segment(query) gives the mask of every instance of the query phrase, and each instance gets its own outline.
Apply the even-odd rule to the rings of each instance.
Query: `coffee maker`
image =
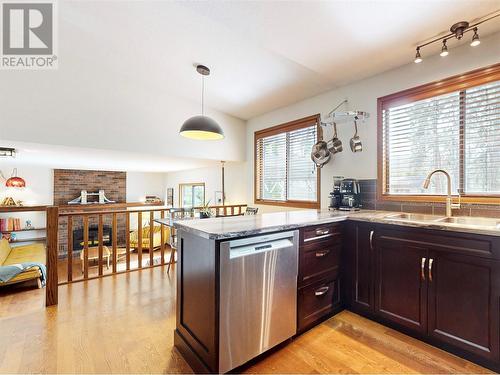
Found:
[[[343,176],[334,176],[333,179],[333,189],[329,194],[329,204],[328,208],[331,210],[338,210],[340,206],[341,202],[341,194],[340,190],[341,186],[341,183],[344,178]]]
[[[355,179],[343,179],[340,184],[340,199],[339,210],[346,211],[360,210],[360,187],[359,182]]]

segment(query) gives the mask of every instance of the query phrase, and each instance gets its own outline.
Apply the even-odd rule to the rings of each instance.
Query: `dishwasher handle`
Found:
[[[229,253],[230,259],[242,257],[265,252],[274,251],[287,248],[293,248],[294,244],[293,237],[288,238],[284,238],[251,244],[241,246],[231,247],[229,249]]]

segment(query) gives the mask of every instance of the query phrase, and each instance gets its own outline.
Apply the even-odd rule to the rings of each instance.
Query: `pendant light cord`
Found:
[[[204,77],[202,74],[202,116],[204,116]]]

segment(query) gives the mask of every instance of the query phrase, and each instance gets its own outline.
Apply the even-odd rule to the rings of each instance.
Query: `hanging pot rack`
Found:
[[[320,124],[323,127],[333,126],[334,123],[349,122],[356,120],[363,121],[369,117],[369,113],[364,111],[337,111],[341,106],[348,103],[347,98],[341,102],[333,109],[328,113],[324,120],[321,121]]]

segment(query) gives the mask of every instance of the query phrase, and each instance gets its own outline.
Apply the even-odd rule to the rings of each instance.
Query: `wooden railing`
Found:
[[[246,204],[239,204],[235,205],[228,205],[210,206],[210,210],[212,214],[212,216],[218,217],[229,216],[236,216],[243,215],[247,206]],[[202,207],[196,207],[193,209],[198,210],[202,209]]]
[[[155,236],[155,219],[169,217],[170,213],[169,208],[131,209],[114,209],[104,210],[94,209],[86,210],[80,207],[70,212],[66,207],[51,206],[46,208],[47,219],[47,269],[46,302],[47,306],[58,304],[58,286],[66,284],[100,278],[106,276],[134,271],[141,269],[167,265],[165,253],[170,247],[167,242],[165,225],[156,223],[160,227],[160,243],[156,250],[160,255],[160,259],[155,258],[154,242]],[[210,206],[215,216],[234,216],[244,214],[246,205]],[[77,250],[73,248],[75,224],[80,223],[83,233],[80,255],[80,273],[75,272],[74,256]],[[149,258],[147,263],[143,264],[143,232],[144,228],[149,228],[149,240],[148,244]],[[111,222],[111,244],[106,245],[103,236],[105,219]],[[59,230],[66,222],[66,247],[62,250],[58,239],[64,234]],[[89,230],[92,222],[97,224],[97,240],[89,238]],[[131,243],[131,234],[135,228],[136,232],[136,246],[132,248]],[[90,262],[96,262],[97,271],[89,272]],[[104,261],[111,263],[111,269],[105,272],[103,265]],[[124,232],[124,237],[119,244],[118,237],[119,231]],[[132,253],[137,262],[137,266],[132,267]],[[135,226],[130,224],[136,217],[138,222]],[[149,224],[144,227],[144,220],[149,220]],[[67,264],[64,263],[67,258]]]

